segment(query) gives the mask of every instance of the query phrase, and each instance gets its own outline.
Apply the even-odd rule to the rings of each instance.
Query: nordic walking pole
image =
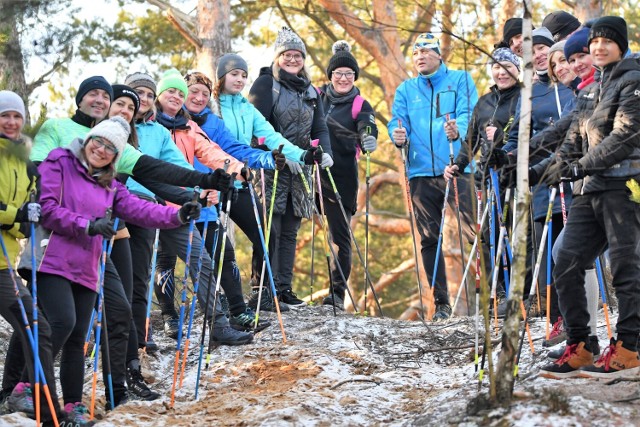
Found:
[[[337,202],[347,226],[350,236],[355,248],[362,266],[365,267],[366,264],[350,224],[340,195],[329,167],[326,167],[325,170],[329,178]],[[364,268],[364,272],[365,274],[373,295],[381,317],[384,317],[383,312],[369,273],[368,269]],[[318,181],[320,181],[320,176],[318,170]],[[321,190],[320,182],[318,186],[320,192]]]
[[[24,304],[20,295],[20,289],[17,281],[16,280],[16,274],[12,266],[12,262],[9,256],[2,234],[0,232],[0,246],[6,261],[10,276],[11,276],[13,286],[28,339],[31,346],[33,355],[35,360],[34,365],[36,369],[34,372],[34,380],[38,382],[38,376],[40,381],[42,381],[42,388],[50,410],[55,426],[59,427],[56,411],[54,409],[53,402],[39,357],[39,352],[35,352],[33,349],[35,344],[31,322],[29,321]],[[31,241],[35,240],[35,234],[32,234]],[[35,250],[34,242],[32,250]],[[32,253],[33,258],[34,253]]]
[[[602,266],[598,256],[595,261],[598,282],[600,289],[601,295],[603,302],[603,310],[607,327],[608,337],[611,341],[612,336],[611,323],[610,325],[609,315],[607,301],[607,294],[605,290],[605,284],[603,275]]]
[[[211,292],[213,276],[213,271],[215,271],[215,251],[218,242],[219,232],[221,225],[220,218],[220,214],[222,203],[220,195],[222,193],[218,191],[217,219],[216,220],[217,226],[215,232],[211,253],[211,264],[209,277],[207,287],[207,294],[205,300],[205,307],[202,332],[200,342],[200,346],[199,357],[195,389],[195,399],[198,400],[199,387],[202,364],[204,353],[204,346],[208,319],[209,308],[209,304]],[[228,166],[229,162],[225,162],[225,173]],[[216,288],[215,292],[217,292],[217,283]]]
[[[182,332],[184,322],[187,300],[187,281],[189,276],[190,262],[192,247],[192,243],[195,224],[195,219],[191,219],[189,222],[188,237],[185,260],[185,270],[182,282],[182,290],[181,303],[179,317],[179,324],[174,365],[173,380],[171,394],[170,407],[173,408],[175,400],[175,393],[177,382],[180,357],[181,350]],[[197,203],[199,187],[195,187],[192,202]]]
[[[313,301],[313,289],[315,278],[314,266],[315,258],[315,223],[313,214],[312,212],[311,219],[311,249],[310,284],[310,297],[312,303]],[[311,179],[311,190],[309,190],[309,185],[306,181],[306,178],[304,177],[304,173],[300,173],[307,190],[307,194],[311,194],[311,202],[315,207],[315,194],[314,179],[314,175],[312,172]]]
[[[30,203],[28,206],[28,215],[30,226],[31,243],[30,248],[32,261],[31,265],[32,269],[32,306],[33,328],[34,377],[35,381],[34,389],[35,393],[35,412],[37,425],[41,424],[40,403],[40,384],[37,366],[39,358],[38,318],[37,293],[37,278],[35,230],[35,223],[39,219],[37,210],[33,211],[31,209],[32,204],[35,203],[35,191],[30,192]]]
[[[553,236],[552,232],[553,228],[553,215],[549,220],[549,230],[547,236],[547,259],[546,272],[547,276],[546,293],[546,306],[545,337],[548,341],[550,334],[550,323],[551,295],[551,287],[552,277],[551,273],[552,255],[552,240]],[[559,187],[563,187],[562,182]],[[541,246],[545,243],[541,242]]]
[[[413,205],[410,193],[410,188],[408,174],[409,173],[408,166],[408,153],[407,155],[408,147],[408,140],[404,146],[400,148],[404,170],[405,182],[405,189],[409,214],[410,227],[412,238],[414,257],[414,270],[416,277],[419,292],[420,302],[420,317],[424,322],[425,318],[425,312],[423,298],[423,288],[420,276],[420,272],[415,228],[414,221]],[[402,129],[402,123],[401,119],[398,119],[398,128]]]
[[[364,269],[368,271],[369,245],[369,226],[370,204],[370,152],[366,150],[365,155],[366,162],[365,183],[365,257],[365,264]],[[366,274],[364,274],[364,311],[366,314],[367,294],[367,281]],[[367,135],[371,135],[371,127],[367,125],[366,130]]]
[[[478,243],[476,247],[476,261],[475,284],[475,330],[474,355],[475,371],[480,373],[479,374],[480,383],[482,380],[482,371],[479,372],[479,311],[480,288],[481,278],[481,245]],[[482,188],[476,190],[477,206],[476,219],[476,236],[480,236],[482,223],[480,215],[482,204]]]
[[[256,200],[255,191],[251,182],[247,182],[247,184],[250,194],[252,202],[254,213],[258,227],[258,230],[264,254],[266,267],[268,271],[269,278],[272,289],[275,289],[275,286],[272,273],[267,246],[261,223]],[[278,311],[278,318],[280,325],[281,331],[283,335],[283,342],[286,343],[286,337],[283,322],[279,310]],[[254,330],[257,325],[257,321],[254,325]]]
[[[91,318],[89,323],[89,327],[86,335],[84,347],[84,352],[83,352],[85,359],[86,357],[89,344],[90,343],[91,333],[93,330],[93,326],[95,318],[96,313],[95,308],[92,312]],[[90,363],[87,363],[87,366],[90,366]],[[93,353],[92,351],[92,355],[93,357]]]
[[[145,322],[145,343],[147,342],[149,334],[150,324],[150,319],[152,304],[153,292],[155,284],[155,280],[157,263],[157,258],[159,238],[160,229],[156,229],[155,234],[153,245],[153,249],[151,263],[151,274],[149,287],[147,295],[146,317]],[[146,343],[143,348],[143,352],[147,353],[146,352]]]
[[[201,237],[200,254],[198,258],[195,284],[194,285],[192,295],[186,338],[184,346],[182,364],[181,368],[178,388],[182,388],[184,376],[184,372],[187,360],[193,323],[193,319],[195,314],[195,310],[197,301],[197,295],[199,287],[200,274],[202,269],[202,258],[203,254],[206,250],[205,245],[208,229],[209,219],[208,210],[205,210],[205,218],[203,232]]]
[[[91,399],[90,408],[90,419],[94,418],[95,403],[97,380],[100,343],[103,315],[104,293],[104,286],[106,263],[106,259],[108,255],[108,240],[103,238],[101,261],[99,275],[99,291],[98,298],[97,321],[94,350],[95,350],[94,361]],[[105,218],[111,219],[112,209],[108,208],[105,214]],[[118,218],[115,219],[114,226],[114,230],[117,229]]]

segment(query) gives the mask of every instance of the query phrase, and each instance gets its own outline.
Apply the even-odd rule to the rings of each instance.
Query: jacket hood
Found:
[[[25,161],[29,160],[29,156],[31,151],[32,146],[32,142],[30,138],[25,135],[20,135],[20,137],[17,141],[9,138],[4,134],[0,134],[0,151],[16,157],[20,159]]]

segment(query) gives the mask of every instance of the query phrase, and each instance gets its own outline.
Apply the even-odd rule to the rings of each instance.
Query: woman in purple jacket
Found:
[[[188,202],[179,209],[149,203],[130,194],[124,186],[115,180],[115,165],[127,142],[131,127],[120,117],[114,117],[95,126],[84,139],[75,139],[68,147],[54,149],[40,165],[41,185],[42,226],[51,233],[47,241],[39,242],[44,251],[38,262],[39,301],[52,329],[53,357],[61,350],[60,378],[66,413],[75,414],[79,423],[86,422],[88,414],[82,400],[84,373],[84,341],[99,288],[99,263],[103,239],[114,236],[114,220],[105,213],[112,209],[112,217],[150,228],[175,228],[198,216],[200,208],[198,203]]]

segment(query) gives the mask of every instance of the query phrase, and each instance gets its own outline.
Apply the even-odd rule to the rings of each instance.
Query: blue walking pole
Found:
[[[613,337],[610,324],[606,294],[602,266],[599,258],[596,258],[595,263],[597,275],[598,282],[600,290],[603,303],[603,310],[604,312],[608,335],[609,340]]]
[[[59,427],[56,411],[55,411],[45,375],[39,357],[39,352],[34,350],[35,342],[32,329],[22,300],[20,296],[20,289],[16,280],[14,271],[12,267],[12,263],[5,245],[5,243],[1,233],[0,234],[0,244],[4,256],[7,262],[7,266],[11,277],[14,289],[29,342],[32,348],[34,359],[34,365],[35,369],[34,374],[34,381],[42,381],[42,385],[55,426]],[[32,241],[35,240],[35,234],[32,234]]]
[[[151,263],[151,271],[150,282],[148,290],[147,299],[146,313],[145,326],[145,345],[142,350],[146,353],[146,343],[148,340],[149,331],[150,327],[150,320],[152,304],[152,299],[155,282],[156,271],[157,263],[157,258],[159,238],[160,229],[156,229],[155,233]]]
[[[31,203],[35,203],[35,192],[31,192],[30,197],[30,204],[28,207],[28,211],[30,222],[30,232],[32,237],[30,240],[31,244],[30,246],[32,262],[32,296],[33,304],[32,308],[33,326],[33,333],[34,373],[35,382],[34,386],[35,396],[35,407],[36,421],[39,425],[41,421],[40,406],[40,384],[37,366],[39,358],[38,320],[37,292],[36,265],[36,255],[35,222],[38,218],[38,212],[31,212]]]

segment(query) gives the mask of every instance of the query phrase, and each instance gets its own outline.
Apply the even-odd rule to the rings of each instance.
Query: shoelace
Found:
[[[608,372],[610,368],[610,362],[614,355],[615,355],[616,349],[615,345],[611,344],[604,350],[602,355],[598,359],[595,364],[595,365],[599,367],[603,366],[606,372]]]
[[[570,359],[572,355],[576,353],[577,348],[578,344],[572,344],[567,346],[565,350],[565,351],[561,357],[554,363],[559,366],[561,366],[562,365]]]
[[[550,333],[550,338],[552,338],[562,333],[563,329],[563,320],[564,319],[560,318],[553,324],[552,329]]]

